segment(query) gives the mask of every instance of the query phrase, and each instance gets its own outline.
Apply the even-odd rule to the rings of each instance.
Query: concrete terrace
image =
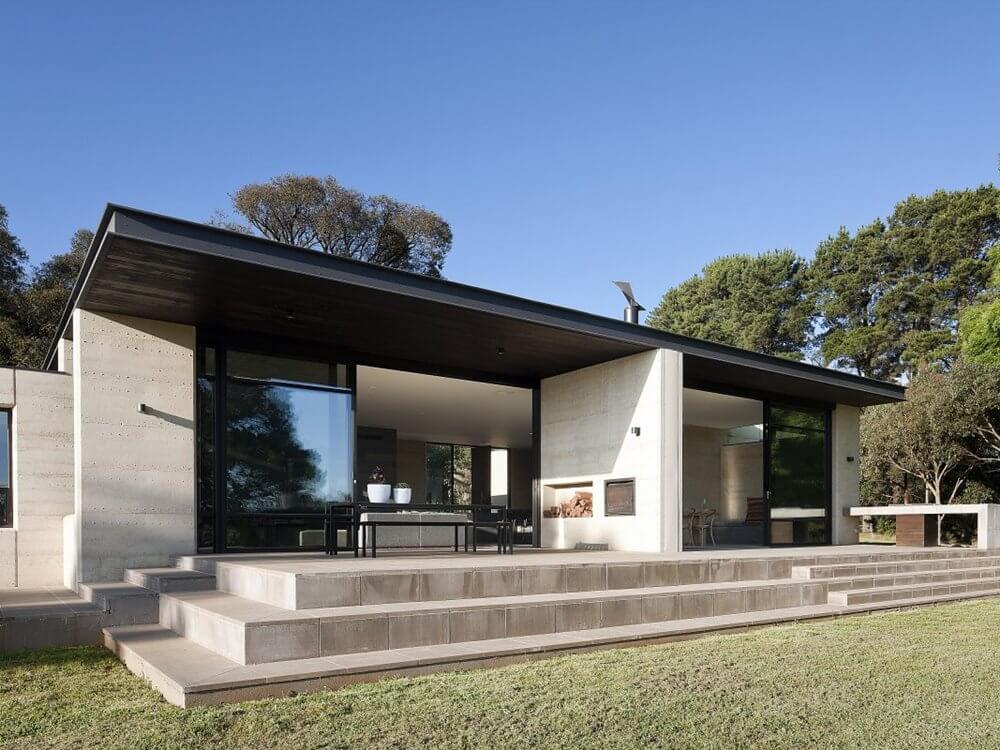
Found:
[[[924,605],[961,598],[1000,594],[1000,555],[972,549],[912,549],[858,545],[850,547],[705,551],[673,555],[644,553],[525,551],[512,556],[431,552],[386,554],[376,560],[311,554],[194,556],[178,558],[178,567],[129,571],[123,584],[87,588],[88,596],[119,616],[132,615],[132,624],[106,626],[103,641],[134,672],[148,679],[172,704],[186,706],[283,695],[400,675],[494,666],[574,651],[658,642],[800,620],[858,614],[881,609]],[[129,597],[127,609],[118,597]]]

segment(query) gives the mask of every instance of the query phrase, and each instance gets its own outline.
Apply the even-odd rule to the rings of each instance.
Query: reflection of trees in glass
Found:
[[[825,433],[821,431],[786,428],[772,425],[769,456],[771,503],[772,507],[825,507],[825,492],[826,483],[825,466]]]
[[[472,447],[456,445],[453,449],[453,471],[452,475],[453,487],[453,504],[470,505],[472,501]]]
[[[469,505],[472,501],[472,449],[468,446],[445,444],[425,443],[425,457],[427,501],[431,503],[456,504]]]
[[[427,443],[425,447],[425,461],[427,502],[434,503],[450,503],[451,489],[451,445]]]
[[[303,446],[297,434],[295,416],[288,389],[274,386],[242,383],[231,379],[227,388],[227,508],[233,512],[240,512],[321,510],[324,506],[323,487],[325,477],[319,453]]]

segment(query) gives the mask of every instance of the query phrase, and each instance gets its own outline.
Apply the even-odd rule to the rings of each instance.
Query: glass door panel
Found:
[[[322,544],[315,535],[323,529],[322,514],[330,503],[350,503],[352,491],[350,431],[351,427],[351,395],[341,391],[291,386],[228,378],[226,397],[226,548],[308,547]]]
[[[767,434],[767,490],[770,544],[823,544],[829,542],[829,509],[830,501],[829,474],[828,411],[794,408],[775,405],[768,408]]]

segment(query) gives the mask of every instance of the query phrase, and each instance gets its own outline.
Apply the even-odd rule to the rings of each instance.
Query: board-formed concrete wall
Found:
[[[541,478],[543,511],[562,487],[577,486],[593,493],[594,509],[593,518],[543,518],[541,544],[546,547],[571,548],[578,542],[605,543],[613,550],[676,551],[679,545],[680,503],[681,390],[682,384],[681,354],[666,350],[645,352],[543,380],[541,384]],[[604,489],[605,480],[635,478],[635,516],[605,516]]]
[[[858,544],[858,519],[845,515],[849,507],[860,505],[860,408],[838,403],[832,414],[832,544]]]
[[[195,331],[194,327],[124,316],[99,314],[77,309],[73,319],[73,378],[75,402],[75,521],[77,537],[69,547],[76,549],[75,582],[120,580],[125,568],[166,565],[171,557],[195,551],[195,444],[194,427]],[[68,565],[67,577],[74,577],[73,565]],[[140,413],[139,404],[146,404],[146,412]]]
[[[63,516],[73,510],[73,426],[72,379],[64,373],[0,368],[0,408],[12,409],[12,527],[0,530],[0,587],[24,587],[57,586],[62,584]]]

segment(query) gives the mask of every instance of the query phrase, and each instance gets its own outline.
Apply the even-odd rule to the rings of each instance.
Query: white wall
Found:
[[[860,416],[860,408],[838,404],[833,412],[832,419],[832,477],[833,481],[832,524],[832,544],[856,544],[858,540],[858,519],[845,516],[845,510],[860,504],[859,474]]]
[[[76,574],[79,582],[120,580],[125,568],[166,565],[172,556],[195,552],[195,459],[194,426],[195,330],[191,326],[76,310],[73,319],[73,378],[75,401],[75,454]],[[140,402],[149,406],[149,413],[138,412]]]
[[[0,407],[12,409],[12,485],[13,511],[11,528],[0,529],[0,587],[28,587],[57,586],[62,584],[63,516],[73,511],[73,428],[72,379],[63,373],[2,368],[0,372]]]
[[[551,503],[553,485],[592,483],[594,518],[542,518],[541,541],[543,547],[571,548],[578,542],[607,543],[612,550],[677,551],[680,542],[681,354],[657,349],[542,380],[541,387],[541,480],[544,508]],[[605,517],[604,513],[604,481],[621,478],[636,478],[636,516]],[[632,427],[640,428],[639,436],[632,434]]]

